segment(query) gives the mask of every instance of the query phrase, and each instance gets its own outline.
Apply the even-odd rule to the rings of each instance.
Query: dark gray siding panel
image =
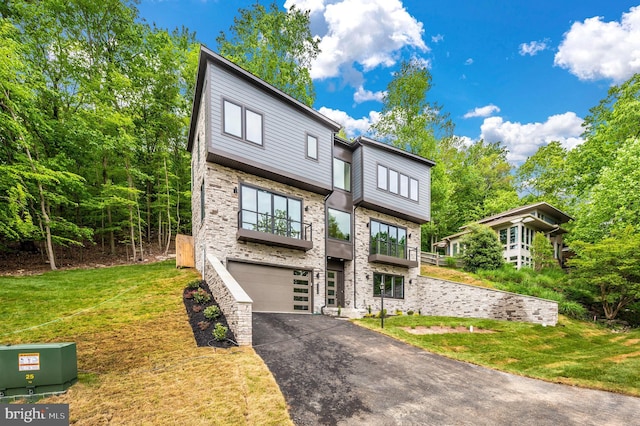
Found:
[[[263,168],[273,173],[280,173],[290,176],[298,176],[306,182],[314,182],[318,187],[331,188],[332,182],[332,152],[333,134],[331,129],[296,110],[272,96],[228,72],[210,64],[208,68],[211,121],[210,132],[212,144],[210,148],[218,155],[228,154],[234,158],[247,158],[253,165],[257,163]],[[263,142],[262,146],[234,138],[222,132],[222,106],[223,98],[239,104],[263,115]],[[310,134],[318,138],[318,161],[306,158],[306,134]]]
[[[359,148],[363,153],[362,164],[362,173],[363,185],[361,197],[354,196],[354,201],[360,200],[369,205],[391,206],[403,216],[409,216],[426,221],[430,220],[430,167],[423,163],[382,150],[372,146],[366,145]],[[419,181],[419,193],[418,202],[409,199],[396,194],[378,189],[377,184],[377,167],[380,164]]]
[[[354,152],[352,158],[352,189],[353,199],[355,203],[362,198],[362,188],[363,184],[362,175],[362,147],[358,147]]]

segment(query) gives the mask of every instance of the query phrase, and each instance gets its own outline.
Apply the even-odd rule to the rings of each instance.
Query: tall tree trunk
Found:
[[[109,241],[110,251],[111,255],[116,256],[115,235],[112,226],[112,221],[111,208],[107,204],[107,224],[109,228]],[[107,169],[107,158],[105,154],[102,159],[102,174],[103,186],[107,184],[108,180]]]
[[[167,242],[164,254],[166,256],[169,250],[172,234],[171,226],[170,197],[169,183],[167,166],[165,157],[164,162],[165,180],[167,196],[167,214],[168,222],[167,226],[168,230]]]
[[[137,260],[137,251],[135,237],[135,230],[133,214],[133,207],[131,204],[128,206],[129,216],[129,221],[130,235],[132,251],[132,258],[134,261]],[[131,191],[133,188],[133,184],[132,177],[130,171],[130,164],[128,159],[126,159],[125,167],[126,167],[128,186]],[[129,196],[129,200],[133,202],[133,198],[130,192]]]

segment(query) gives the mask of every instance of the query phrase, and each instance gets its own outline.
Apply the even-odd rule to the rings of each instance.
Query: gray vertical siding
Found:
[[[394,208],[396,211],[426,220],[430,220],[430,167],[424,163],[380,149],[370,145],[359,146],[358,150],[362,150],[362,194],[354,199],[361,199],[365,202]],[[418,202],[409,199],[377,188],[377,168],[379,164],[406,175],[419,181],[419,193]]]
[[[274,97],[223,69],[210,63],[208,68],[210,104],[210,135],[213,148],[219,152],[247,159],[270,171],[299,177],[303,180],[317,182],[318,186],[331,187],[332,181],[332,154],[333,134],[331,129]],[[237,139],[223,133],[222,122],[222,105],[223,99],[239,104],[263,115],[263,146]],[[310,134],[318,138],[318,161],[306,158],[306,134]]]
[[[363,148],[359,148],[353,153],[352,160],[352,194],[354,200],[358,200],[362,198],[362,188],[363,184],[362,177],[362,160],[361,149]]]

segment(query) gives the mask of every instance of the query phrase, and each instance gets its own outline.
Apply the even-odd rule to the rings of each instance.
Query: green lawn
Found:
[[[385,319],[385,328],[381,331],[379,319],[369,318],[356,321],[360,325],[376,330],[411,344],[448,357],[504,371],[555,382],[606,390],[640,396],[640,330],[636,329],[629,332],[615,332],[591,323],[574,320],[561,316],[557,327],[546,327],[532,324],[490,320],[416,316],[398,316]],[[426,334],[420,335],[411,333],[425,326],[466,327],[473,326],[476,332],[471,333]],[[477,333],[478,329],[494,331],[492,333]]]
[[[70,404],[71,424],[86,425],[116,424],[135,425],[179,424],[184,425],[226,424],[232,425],[261,424],[291,424],[284,399],[267,367],[251,348],[238,348],[226,350],[196,347],[182,300],[182,291],[188,282],[200,278],[193,270],[176,269],[174,262],[86,270],[56,271],[34,276],[0,278],[0,343],[77,342],[79,381],[64,395],[49,398],[40,402]]]

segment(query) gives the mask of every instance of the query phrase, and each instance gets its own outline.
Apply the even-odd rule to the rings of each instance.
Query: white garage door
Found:
[[[257,312],[281,312],[308,313],[312,312],[311,305],[312,292],[311,287],[311,272],[306,270],[296,270],[267,265],[261,265],[229,261],[228,270],[253,300],[252,311]]]

